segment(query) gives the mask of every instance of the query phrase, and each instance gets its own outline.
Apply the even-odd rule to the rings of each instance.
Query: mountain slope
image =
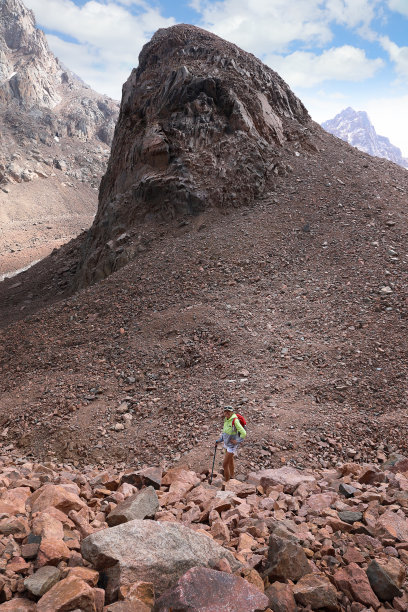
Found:
[[[238,406],[249,422],[248,444],[242,448],[239,464],[249,468],[292,463],[303,465],[331,465],[339,459],[375,460],[379,451],[407,448],[406,377],[408,372],[407,217],[408,173],[394,164],[365,154],[332,136],[315,123],[281,79],[252,56],[200,29],[180,26],[161,32],[143,50],[139,67],[126,86],[107,175],[101,185],[99,210],[93,229],[15,279],[0,284],[0,416],[4,445],[14,444],[45,457],[71,458],[78,461],[127,459],[138,465],[180,460],[198,466],[208,465],[221,422],[219,412],[223,403]],[[262,91],[281,127],[281,138],[269,127],[257,94],[269,76],[271,84]],[[162,130],[153,142],[144,138],[151,122]],[[77,280],[89,283],[104,275],[104,279],[73,294]],[[218,85],[203,96],[204,82],[218,78]],[[221,91],[240,101],[223,107]],[[140,186],[153,183],[157,189],[144,192]],[[196,196],[200,205],[191,209],[187,206]],[[171,78],[164,77],[166,56]],[[171,85],[179,82],[173,102]]]
[[[322,123],[322,127],[327,131],[354,146],[360,150],[377,157],[381,157],[389,160],[405,168],[408,168],[408,159],[404,158],[399,148],[391,144],[388,138],[378,135],[366,112],[362,111],[355,112],[352,108],[348,107],[332,119]]]
[[[50,51],[44,34],[36,27],[33,13],[25,8],[21,0],[2,0],[0,7],[0,210],[2,225],[0,267],[0,274],[29,261],[42,253],[41,244],[47,243],[46,252],[50,251],[55,242],[61,243],[61,235],[66,239],[78,233],[81,227],[89,225],[95,212],[95,193],[104,170],[118,111],[118,103],[96,93],[62,65]],[[48,194],[44,204],[38,196],[40,192]],[[42,223],[51,228],[40,232]],[[42,187],[34,186],[32,182],[39,182]],[[38,224],[34,231],[31,222]]]

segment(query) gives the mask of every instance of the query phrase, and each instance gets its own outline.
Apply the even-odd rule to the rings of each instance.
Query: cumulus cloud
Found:
[[[406,0],[388,0],[388,7],[393,11],[398,12],[403,15],[408,17],[408,4]]]
[[[368,26],[376,16],[376,7],[380,4],[380,0],[326,0],[326,7],[329,19],[350,28]]]
[[[249,3],[245,0],[225,0],[221,2],[194,2],[194,8],[201,14],[203,27],[257,54],[268,52],[285,52],[292,41],[305,41],[309,43],[323,45],[332,39],[332,34],[327,22],[326,13],[319,0],[292,0],[288,4],[287,0],[255,0]]]
[[[332,25],[336,24],[352,28],[367,29],[376,15],[376,9],[381,0],[292,0],[288,2],[284,0],[224,0],[220,2],[214,2],[207,0],[193,0],[190,5],[201,14],[202,26],[256,54],[289,52],[292,42],[300,42],[310,45],[324,46],[333,39]]]
[[[33,10],[39,25],[55,33],[47,38],[55,54],[71,69],[77,72],[80,77],[98,91],[109,94],[116,99],[120,98],[120,82],[126,79],[132,67],[138,65],[138,54],[153,32],[160,27],[168,27],[175,23],[174,19],[163,17],[157,9],[142,1],[126,0],[101,2],[94,0],[90,0],[80,7],[71,0],[25,0],[26,5]]]
[[[406,46],[400,47],[386,36],[380,36],[379,39],[381,45],[388,54],[390,60],[394,63],[397,74],[405,81],[408,77],[408,47]]]
[[[265,58],[267,64],[279,73],[288,83],[292,87],[299,87],[310,88],[328,80],[360,81],[372,77],[384,64],[383,59],[368,59],[364,50],[349,45],[345,45],[340,47],[332,48],[318,55],[310,52],[298,51],[286,56],[270,55]]]

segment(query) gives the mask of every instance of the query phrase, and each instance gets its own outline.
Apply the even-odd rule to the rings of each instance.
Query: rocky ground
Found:
[[[0,190],[0,280],[23,268],[48,256],[53,250],[68,242],[91,225],[96,210],[97,200],[97,190],[88,185],[73,183],[60,171],[56,169],[53,177],[48,179],[45,185],[41,180],[28,184],[24,183],[9,185],[6,193]],[[52,211],[49,203],[52,199]]]
[[[97,461],[112,457],[150,463],[159,456],[169,462],[184,455],[198,471],[208,464],[221,424],[221,406],[232,403],[248,419],[250,442],[240,457],[247,469],[286,462],[302,466],[327,466],[349,458],[361,461],[376,461],[385,452],[406,449],[408,421],[406,411],[407,335],[406,172],[387,162],[378,162],[327,135],[320,145],[327,158],[314,166],[313,155],[292,156],[293,171],[269,198],[250,208],[215,211],[166,223],[151,223],[122,239],[136,251],[132,262],[102,282],[64,299],[77,266],[75,242],[24,274],[0,284],[1,424],[5,441],[43,456]],[[362,174],[367,178],[365,192],[358,181]]]
[[[408,455],[407,440],[407,205],[408,173],[392,163],[371,158],[323,131],[277,75],[248,54],[202,30],[180,26],[159,32],[143,51],[139,68],[130,77],[107,173],[103,181],[94,226],[25,272],[0,284],[0,448],[4,454],[4,523],[10,532],[12,568],[29,573],[46,565],[50,591],[31,596],[21,577],[4,583],[5,600],[18,593],[36,610],[101,610],[105,599],[110,610],[145,610],[153,605],[152,582],[157,610],[177,609],[179,597],[201,601],[196,584],[207,584],[206,591],[241,593],[229,609],[335,609],[357,612],[367,609],[406,609],[405,575],[407,539],[407,463],[393,454]],[[204,485],[222,423],[222,407],[227,404],[242,413],[248,421],[248,438],[240,450],[238,479],[223,489],[218,477],[212,488]],[[53,515],[56,531],[43,535],[45,527],[33,523],[36,511]],[[171,550],[183,550],[183,541],[189,544],[181,563],[184,577],[170,568]],[[149,507],[145,515],[119,515],[129,498],[129,507]],[[123,473],[159,465],[163,473],[128,476]],[[219,611],[219,600],[201,608],[193,602],[193,609]],[[129,544],[146,547],[128,559]],[[31,558],[14,546],[28,545]],[[274,599],[287,601],[284,608],[275,608]],[[133,487],[147,484],[138,497]],[[16,488],[19,512],[12,504]]]
[[[289,467],[256,471],[225,483],[216,472],[210,485],[208,470],[198,474],[184,465],[165,470],[157,466],[135,470],[123,464],[103,469],[87,466],[79,471],[73,464],[39,463],[11,452],[0,457],[0,610],[12,612],[66,612],[70,610],[93,612],[168,612],[176,610],[247,612],[288,612],[320,610],[354,612],[396,610],[404,612],[408,609],[408,459],[398,454],[390,456],[381,466],[347,463],[334,468],[308,472]]]

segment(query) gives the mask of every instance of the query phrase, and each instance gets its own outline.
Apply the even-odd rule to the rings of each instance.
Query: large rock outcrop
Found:
[[[107,172],[101,184],[97,217],[86,244],[81,283],[86,284],[102,278],[126,262],[122,247],[118,259],[113,239],[147,218],[171,218],[184,214],[191,215],[212,207],[219,208],[251,204],[272,187],[277,176],[287,173],[288,168],[282,159],[282,151],[291,143],[298,147],[307,146],[308,126],[311,122],[306,109],[277,74],[252,55],[208,32],[190,25],[178,25],[157,32],[140,53],[138,68],[133,70],[124,87],[120,113]]]

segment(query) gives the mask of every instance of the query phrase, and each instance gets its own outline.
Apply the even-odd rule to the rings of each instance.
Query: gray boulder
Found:
[[[296,582],[303,576],[312,572],[312,570],[305,553],[302,547],[297,543],[291,540],[277,536],[274,532],[270,537],[269,544],[268,558],[269,564],[266,573],[270,578],[277,579],[289,579]]]
[[[136,519],[152,518],[159,509],[159,502],[156,492],[153,487],[148,487],[133,495],[117,505],[114,509],[107,517],[107,522],[110,527],[116,526]]]
[[[196,566],[215,567],[222,558],[227,559],[233,571],[239,569],[240,564],[231,553],[208,537],[179,524],[146,520],[134,520],[124,524],[94,533],[83,540],[81,548],[82,555],[98,570],[103,570],[107,584],[106,592],[108,601],[112,601],[116,597],[119,586],[139,581],[152,582],[158,595],[177,582],[177,580],[191,568]]]
[[[51,587],[59,581],[62,572],[57,568],[52,566],[43,566],[36,571],[35,573],[24,580],[24,585],[29,592],[38,597],[40,597],[46,593]]]

